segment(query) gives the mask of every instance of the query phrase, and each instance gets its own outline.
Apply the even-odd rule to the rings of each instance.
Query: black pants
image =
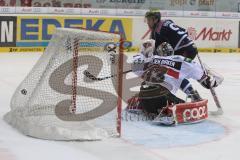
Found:
[[[198,53],[198,51],[195,45],[194,44],[189,46],[188,46],[180,49],[174,52],[176,53],[173,54],[177,55],[181,55],[185,57],[189,58],[193,60],[196,56]]]
[[[142,106],[143,110],[148,113],[158,114],[161,109],[169,104],[173,104],[184,103],[185,101],[177,97],[163,87],[159,85],[155,85],[157,86],[143,87],[145,88],[141,87],[140,90],[139,96],[140,100],[140,104],[138,105]],[[153,88],[156,87],[156,89]]]

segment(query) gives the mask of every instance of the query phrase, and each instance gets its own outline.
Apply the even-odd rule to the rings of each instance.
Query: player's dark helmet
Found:
[[[164,42],[158,46],[156,50],[157,54],[160,56],[169,56],[174,55],[174,50],[170,44],[166,42]]]
[[[159,22],[161,19],[161,13],[158,11],[149,11],[145,13],[145,18],[151,18],[158,19]]]

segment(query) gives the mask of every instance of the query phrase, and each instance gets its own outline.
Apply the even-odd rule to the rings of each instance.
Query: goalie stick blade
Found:
[[[90,73],[89,71],[85,70],[83,73],[86,77],[92,80],[96,81],[100,81],[110,78],[114,77],[112,76],[99,78]]]
[[[217,111],[214,111],[208,112],[212,115],[222,115],[223,114],[223,110],[221,105],[219,101],[214,88],[211,88],[210,90],[213,97],[215,103],[218,109]]]
[[[97,78],[91,74],[91,73],[86,70],[83,72],[84,75],[90,79],[94,80],[95,79]]]
[[[89,71],[85,70],[83,73],[86,77],[92,80],[96,81],[100,81],[115,77],[117,77],[119,74],[116,74],[104,77],[97,77],[90,73]],[[121,73],[121,74],[125,74],[131,72],[132,72],[132,70],[128,70]]]
[[[223,111],[220,107],[217,111],[209,111],[209,114],[212,115],[216,116],[219,115],[223,115]]]

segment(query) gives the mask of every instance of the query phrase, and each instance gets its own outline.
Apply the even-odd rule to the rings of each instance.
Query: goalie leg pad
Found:
[[[167,105],[172,104],[184,103],[185,101],[177,97],[171,93],[164,87],[160,85],[149,86],[147,85],[142,85],[140,89],[139,97],[140,99],[140,106],[142,106],[143,110],[148,113],[152,113],[157,115],[161,112],[162,108],[166,107]]]
[[[141,99],[140,104],[143,107],[143,111],[149,114],[153,114],[157,115],[159,114],[159,110],[160,110],[167,105],[167,97],[165,96],[160,96],[162,97],[157,97],[149,99]]]
[[[134,96],[128,100],[128,104],[126,110],[133,113],[138,112],[143,110],[146,113],[158,114],[159,113],[158,110],[167,105],[167,100],[168,100],[166,96],[167,95],[169,94],[169,91],[165,88],[159,85],[150,86],[145,84],[145,82],[143,82],[141,86],[139,94]]]
[[[187,124],[196,123],[204,120],[208,118],[208,110],[207,106],[208,100],[203,100],[198,102],[186,103],[181,103],[176,105],[168,106],[153,120],[153,123],[158,124],[170,125],[177,124]]]
[[[132,113],[138,113],[142,112],[142,106],[140,104],[140,100],[138,96],[139,95],[136,95],[134,96],[128,100],[128,105],[127,103],[126,111]]]
[[[208,100],[205,99],[197,102],[186,103],[178,104],[176,106],[172,107],[173,114],[175,118],[177,124],[178,123],[194,123],[199,122],[208,118],[208,108],[207,106]]]
[[[149,85],[145,84],[145,82],[142,83],[144,84],[142,84],[140,89],[139,96],[142,99],[150,99],[159,97],[169,94],[169,91],[164,87],[160,85]]]

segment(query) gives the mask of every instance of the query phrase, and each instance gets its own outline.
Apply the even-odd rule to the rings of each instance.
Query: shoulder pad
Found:
[[[167,26],[172,23],[173,23],[173,21],[168,19],[163,21],[163,26]]]
[[[172,55],[174,56],[169,56],[174,60],[183,60],[183,57],[179,55]]]
[[[192,59],[190,58],[185,57],[184,60],[186,62],[191,63],[192,61]]]

